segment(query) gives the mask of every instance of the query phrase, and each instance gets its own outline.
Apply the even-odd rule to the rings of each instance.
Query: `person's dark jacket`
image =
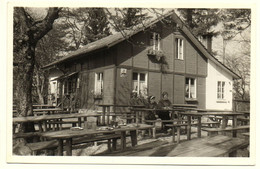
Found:
[[[158,109],[162,109],[170,107],[172,107],[172,102],[171,104],[170,100],[163,100],[161,99],[158,103]],[[159,118],[163,120],[169,120],[171,119],[169,114],[170,112],[166,110],[164,111],[158,111],[157,113]]]
[[[156,115],[155,111],[146,111],[145,114],[145,120],[156,120]],[[152,103],[148,102],[145,104],[145,108],[150,109],[156,109],[157,107],[157,103],[156,102]]]

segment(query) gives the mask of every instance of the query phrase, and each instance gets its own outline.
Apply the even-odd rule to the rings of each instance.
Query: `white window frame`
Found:
[[[134,71],[133,74],[136,73],[137,73],[137,80],[133,80],[133,77],[132,79],[132,83],[133,85],[134,81],[137,81],[137,91],[136,91],[139,96],[140,94],[140,74],[145,74],[145,84],[147,88],[148,76],[149,75],[145,72],[140,72]],[[134,88],[133,90],[135,90]]]
[[[104,87],[103,86],[104,80],[104,76],[103,72],[99,72],[95,73],[95,86],[94,91],[96,95],[102,95],[103,93]],[[98,81],[101,81],[100,84],[101,85],[99,89],[97,85],[98,83]],[[98,79],[99,76],[99,80]]]
[[[150,45],[151,45],[153,50],[155,50],[159,51],[161,46],[161,38],[159,33],[154,32],[153,31],[152,36],[150,40]],[[158,37],[156,40],[156,35]]]
[[[218,81],[217,82],[217,99],[220,100],[225,100],[225,95],[226,95],[225,93],[226,89],[225,91],[226,86],[226,82],[224,81]],[[220,87],[219,84],[219,82],[220,82]],[[220,89],[219,91],[219,86],[220,88]]]
[[[176,46],[176,59],[178,59],[183,60],[184,58],[184,52],[183,54],[184,50],[184,40],[180,38],[176,38],[175,40]]]
[[[186,77],[185,80],[185,99],[192,100],[194,99],[195,101],[197,98],[197,82],[196,78],[188,77]],[[191,79],[194,79],[194,91],[195,97],[193,98],[191,98],[191,89],[190,91],[191,85]],[[188,86],[189,90],[188,97],[186,97],[186,79],[189,79],[189,83]]]

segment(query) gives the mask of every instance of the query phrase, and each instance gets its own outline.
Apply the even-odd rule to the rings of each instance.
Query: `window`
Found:
[[[147,74],[145,73],[140,73],[134,72],[133,75],[133,90],[137,92],[138,95],[147,95]]]
[[[95,94],[98,95],[102,95],[103,93],[103,73],[96,73],[95,76]]]
[[[180,59],[183,60],[183,49],[184,43],[183,45],[183,40],[179,38],[178,37],[175,41],[176,47],[176,59]]]
[[[77,78],[75,77],[71,77],[67,79],[65,79],[64,86],[64,94],[69,94],[74,93],[76,92]]]
[[[224,95],[225,91],[225,82],[223,81],[218,81],[217,84],[217,99],[225,99],[225,93]]]
[[[190,99],[196,99],[196,79],[192,78],[186,78],[185,83],[185,98]]]
[[[154,33],[151,34],[150,40],[150,44],[153,48],[153,50],[160,50],[160,34],[154,32]]]

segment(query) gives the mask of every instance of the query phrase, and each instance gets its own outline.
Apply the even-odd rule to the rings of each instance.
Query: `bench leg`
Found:
[[[172,127],[172,141],[174,144],[175,140],[175,127]]]
[[[188,123],[187,130],[187,140],[190,140],[191,138],[191,116],[187,116]]]
[[[155,125],[152,129],[152,132],[153,138],[156,138],[156,129]]]
[[[201,138],[201,124],[202,126],[201,121],[201,117],[198,117],[198,121],[197,130],[197,134],[198,138]]]
[[[117,140],[118,139],[114,138],[112,140],[112,150],[115,151],[116,150]]]

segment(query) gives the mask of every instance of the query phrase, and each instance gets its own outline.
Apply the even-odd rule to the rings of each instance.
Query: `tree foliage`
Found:
[[[178,9],[184,21],[187,25],[192,31],[195,36],[199,36],[207,34],[217,35],[219,33],[215,30],[212,29],[219,23],[219,18],[218,14],[219,10],[217,9],[201,9],[189,8],[186,8],[182,9]]]

